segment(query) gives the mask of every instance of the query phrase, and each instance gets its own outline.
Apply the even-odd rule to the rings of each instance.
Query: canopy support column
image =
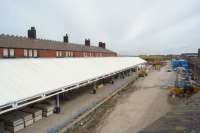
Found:
[[[61,110],[60,105],[60,98],[59,94],[57,95],[56,96],[56,104],[55,113],[60,113]]]
[[[96,92],[97,86],[95,81],[92,85],[92,94],[96,94]]]

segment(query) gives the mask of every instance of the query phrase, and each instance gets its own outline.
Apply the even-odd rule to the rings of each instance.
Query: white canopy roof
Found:
[[[65,88],[71,85],[77,84],[84,81],[88,81],[92,79],[100,77],[132,67],[146,62],[138,57],[103,57],[101,58],[48,58],[40,59],[42,58],[30,59],[0,59],[0,71],[1,69],[0,78],[0,107],[4,105],[38,95],[44,94],[44,93],[56,90],[60,88]]]

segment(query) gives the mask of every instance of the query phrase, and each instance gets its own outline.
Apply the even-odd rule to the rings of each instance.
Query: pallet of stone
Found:
[[[54,106],[53,105],[43,104],[37,104],[33,106],[36,108],[42,109],[42,115],[45,117],[47,117],[53,114],[54,108]]]
[[[32,114],[34,122],[38,121],[42,119],[42,110],[37,108],[33,108],[27,107],[21,110],[21,111]]]
[[[48,99],[43,101],[42,100],[41,104],[45,104],[53,106],[54,110],[55,113],[56,105],[56,100],[54,99]]]
[[[24,127],[24,121],[20,116],[12,114],[8,114],[6,115],[2,115],[0,118],[2,120],[5,122],[5,129],[12,132],[16,132],[23,129]]]
[[[33,124],[33,115],[31,113],[27,113],[22,111],[16,111],[12,113],[19,116],[22,118],[23,118],[25,127],[26,127]]]
[[[96,87],[99,89],[105,87],[103,86],[105,85],[101,84]]]

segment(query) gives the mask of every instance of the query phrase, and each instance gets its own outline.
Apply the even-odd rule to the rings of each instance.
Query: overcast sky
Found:
[[[166,54],[188,52],[197,52],[197,48],[200,47],[200,0],[0,0],[0,33],[26,36],[27,29],[31,26],[35,26],[37,31],[37,37],[46,39],[63,41],[62,40],[63,35],[67,32],[69,35],[69,42],[83,43],[84,38],[89,38],[96,46],[98,41],[105,41],[108,48],[117,52],[120,54],[132,55],[143,54]]]

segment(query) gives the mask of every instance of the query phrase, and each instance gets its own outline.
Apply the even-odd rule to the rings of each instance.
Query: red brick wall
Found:
[[[38,57],[56,57],[56,51],[52,50],[38,50]]]
[[[3,48],[0,48],[0,57],[3,57]]]
[[[74,51],[74,57],[82,57],[82,55],[83,57],[82,52],[78,51]]]
[[[92,56],[95,57],[95,52],[92,52]]]
[[[24,49],[15,49],[15,56],[16,58],[20,58],[24,57]]]

